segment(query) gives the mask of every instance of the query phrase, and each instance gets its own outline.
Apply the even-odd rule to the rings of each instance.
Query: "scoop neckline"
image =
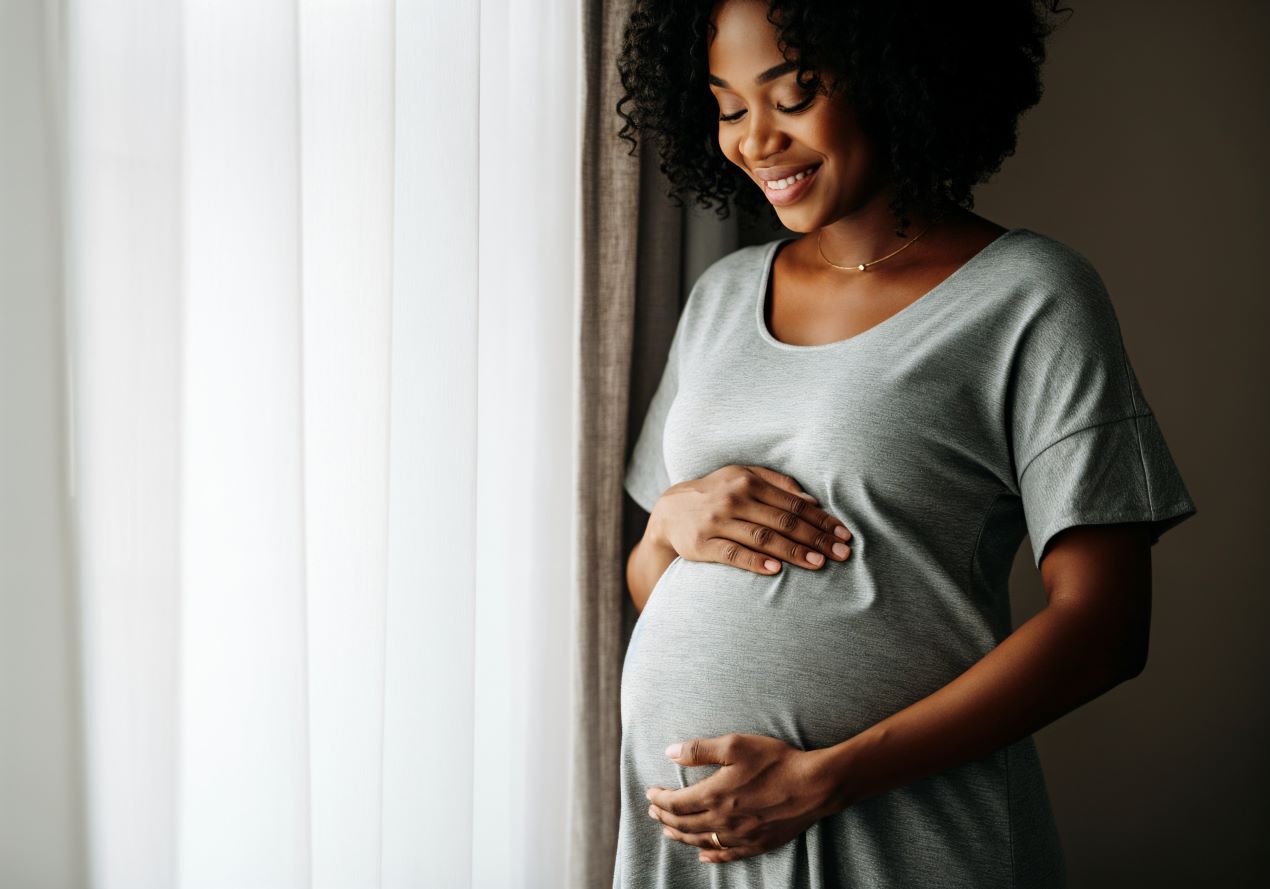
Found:
[[[775,338],[767,328],[764,313],[769,281],[777,252],[783,243],[796,240],[798,236],[789,236],[776,239],[768,244],[763,259],[763,266],[754,303],[755,322],[760,339],[776,349],[793,352],[810,352],[837,349],[853,346],[882,328],[893,326],[901,319],[914,313],[918,306],[929,301],[931,297],[947,288],[970,268],[981,263],[986,256],[994,252],[1002,242],[1019,233],[1027,232],[1027,228],[1015,227],[1006,230],[991,241],[936,285],[900,310],[871,327],[844,339],[821,344],[807,345],[786,343]]]

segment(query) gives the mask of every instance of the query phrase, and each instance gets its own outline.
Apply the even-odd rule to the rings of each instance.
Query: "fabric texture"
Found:
[[[1033,738],[853,805],[766,854],[724,863],[700,863],[697,848],[666,838],[647,813],[646,786],[683,787],[709,776],[718,766],[681,767],[663,755],[667,743],[737,731],[778,737],[803,750],[834,745],[932,693],[970,668],[1013,630],[1007,578],[1025,534],[1037,566],[1052,536],[1072,525],[1150,521],[1152,539],[1197,512],[1129,362],[1109,294],[1092,264],[1071,247],[1025,228],[1005,232],[932,290],[883,322],[846,340],[815,346],[788,345],[773,338],[763,318],[771,265],[785,238],[737,250],[714,263],[696,280],[679,321],[660,382],[627,465],[624,488],[648,512],[667,486],[733,464],[762,465],[787,473],[852,530],[851,558],[812,570],[784,563],[776,575],[763,576],[727,565],[676,558],[658,580],[631,636],[621,675],[621,810],[614,887],[660,889],[711,887],[1061,887],[1066,883],[1063,854]]]

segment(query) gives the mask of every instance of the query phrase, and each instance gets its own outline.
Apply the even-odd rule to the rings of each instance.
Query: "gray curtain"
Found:
[[[620,743],[620,658],[626,625],[619,511],[621,491],[632,342],[637,285],[648,278],[648,270],[640,268],[642,240],[640,174],[642,155],[627,157],[628,144],[615,137],[621,122],[614,110],[622,89],[613,63],[631,3],[627,0],[607,4],[586,0],[582,4],[581,223],[579,251],[579,368],[576,583],[572,745],[574,750],[569,847],[570,889],[592,889],[612,885],[619,799],[618,754]]]

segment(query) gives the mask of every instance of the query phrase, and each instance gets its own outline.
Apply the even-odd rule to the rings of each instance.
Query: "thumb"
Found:
[[[665,752],[667,756],[682,765],[725,764],[718,744],[719,738],[695,739],[674,743],[668,746]]]

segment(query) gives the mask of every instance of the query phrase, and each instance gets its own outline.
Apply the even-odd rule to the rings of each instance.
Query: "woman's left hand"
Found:
[[[648,788],[649,815],[663,823],[668,837],[706,850],[699,855],[701,861],[721,862],[758,855],[780,846],[799,835],[817,820],[840,811],[832,775],[826,768],[821,750],[803,751],[779,739],[755,734],[731,733],[720,737],[682,741],[679,754],[669,757],[683,766],[718,764],[722,767],[701,781],[682,789]],[[710,837],[714,831],[727,850],[719,850]]]

